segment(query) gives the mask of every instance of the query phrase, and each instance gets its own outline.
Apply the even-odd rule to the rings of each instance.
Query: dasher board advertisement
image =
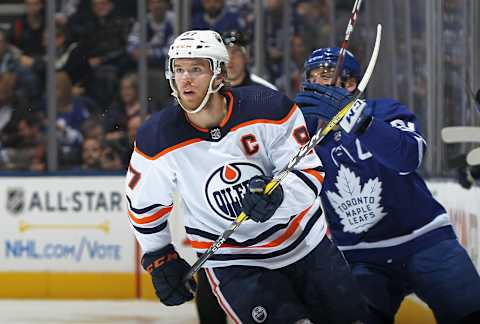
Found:
[[[110,272],[134,272],[135,240],[129,228],[124,195],[124,176],[80,176],[76,177],[2,177],[0,188],[0,244],[0,271]]]

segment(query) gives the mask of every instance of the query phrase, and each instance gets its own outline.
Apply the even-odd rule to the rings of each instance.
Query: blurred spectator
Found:
[[[57,133],[60,153],[59,152],[60,165],[62,169],[70,169],[76,165],[80,164],[80,149],[83,139],[81,131],[82,125],[90,115],[90,107],[95,106],[89,98],[80,96],[75,96],[72,91],[73,87],[70,79],[67,73],[63,72],[56,73],[57,83]]]
[[[105,131],[101,120],[102,119],[97,116],[91,116],[83,122],[81,129],[82,134],[84,138],[96,138],[100,140],[102,142],[105,137]]]
[[[117,136],[107,136],[113,133],[110,133],[106,135],[101,121],[102,120],[96,117],[91,117],[85,121],[82,127],[82,132],[85,139],[95,138],[100,143],[102,143],[103,151],[106,159],[106,163],[102,163],[102,167],[111,170],[115,170],[126,169],[131,155],[131,149],[126,132],[118,132]]]
[[[14,145],[17,140],[16,132],[17,130],[17,123],[15,119],[15,110],[12,104],[14,94],[14,90],[16,78],[15,74],[10,73],[1,73],[0,76],[0,149],[6,147]]]
[[[253,34],[253,27],[255,18],[254,5],[254,1],[248,0],[226,0],[226,7],[231,8],[238,12],[242,20],[245,25],[244,31],[248,34]]]
[[[303,37],[299,35],[294,35],[291,39],[291,55],[292,61],[290,66],[291,70],[288,74],[290,78],[291,86],[293,92],[299,92],[301,83],[303,80],[303,71],[304,73],[303,65],[309,53],[306,49],[306,43]]]
[[[43,35],[45,28],[45,21],[44,0],[25,0],[25,5],[26,13],[19,19],[15,21],[15,26],[14,43],[22,52],[25,55],[33,57],[37,56],[41,56],[45,54],[45,49],[43,41]]]
[[[84,35],[84,39],[89,45],[90,52],[89,59],[90,65],[94,68],[103,65],[125,63],[126,59],[126,41],[130,23],[125,19],[114,14],[114,6],[111,0],[92,0],[93,18],[85,22],[87,31]]]
[[[6,31],[0,29],[0,73],[5,73],[7,72],[14,73],[18,70],[19,64],[19,60],[21,55],[21,51],[8,41],[8,36]]]
[[[105,147],[100,139],[96,137],[86,137],[82,145],[82,160],[81,169],[87,171],[119,171],[124,169],[120,156],[114,151],[109,147]]]
[[[243,31],[245,27],[245,24],[238,13],[233,11],[225,6],[225,0],[202,0],[201,3],[203,11],[194,12],[192,16],[192,29],[200,29],[198,30],[209,29],[214,30],[220,33],[231,30],[236,30]]]
[[[115,14],[115,6],[111,0],[91,0],[92,12],[88,15],[79,13],[72,16],[68,22],[67,28],[71,33],[74,40],[79,40],[81,45],[88,49],[88,61],[94,73],[94,79],[92,83],[90,95],[102,106],[106,106],[110,104],[116,90],[118,78],[134,67],[133,63],[127,52],[127,36],[130,29],[130,20]]]
[[[169,0],[148,0],[148,6],[149,12],[147,16],[147,26],[146,30],[147,48],[147,56],[149,67],[155,67],[164,69],[166,56],[168,52],[169,46],[172,41],[173,33],[174,18],[173,13],[169,11]],[[140,23],[136,22],[128,38],[128,51],[134,60],[138,61],[140,55],[139,51],[140,35]]]
[[[110,139],[116,136],[112,134],[118,131],[126,132],[129,119],[133,117],[141,114],[138,92],[138,78],[136,73],[130,73],[123,77],[120,82],[120,87],[119,100],[112,105],[110,109],[105,110],[102,115],[104,118],[104,126],[107,138]],[[147,113],[150,113],[155,110],[153,106],[150,103],[147,108]]]
[[[102,153],[101,140],[94,137],[84,139],[82,146],[82,160],[81,169],[88,171],[94,171],[101,170],[101,159]]]
[[[246,35],[237,31],[229,31],[222,34],[223,40],[227,48],[230,60],[227,66],[227,71],[228,81],[232,87],[252,85],[262,85],[273,89],[277,89],[274,85],[254,74],[250,72],[248,67],[250,59],[249,50],[249,41]]]
[[[57,57],[55,63],[55,67],[58,72],[62,71],[66,72],[74,86],[74,94],[84,94],[85,92],[89,92],[90,81],[92,77],[92,72],[87,57],[87,50],[77,42],[73,42],[69,43],[67,40],[65,26],[57,23],[56,32],[56,53]],[[34,72],[41,85],[46,83],[47,56],[32,58],[23,55],[20,61],[23,67],[30,69]]]
[[[57,0],[56,3],[56,15],[55,20],[57,24],[61,25],[65,25],[67,22],[69,17],[76,13],[78,7],[81,0]]]
[[[119,132],[126,132],[128,119],[140,113],[140,104],[138,94],[138,79],[136,74],[132,73],[123,77],[120,83],[120,97],[118,101],[112,105],[111,109],[104,112],[105,121],[104,126],[108,138],[112,138],[118,136],[113,134]]]
[[[269,74],[269,79],[274,81],[274,84],[282,75],[282,67],[284,38],[286,37],[283,32],[283,2],[280,0],[266,0],[264,11],[265,37],[266,49],[267,53],[266,54],[267,70]]]
[[[2,150],[0,161],[0,168],[5,170],[26,171],[45,171],[45,142],[43,134],[41,130],[41,124],[34,115],[24,115],[18,122],[17,127],[16,142],[14,146]]]
[[[331,1],[323,0],[304,0],[297,3],[294,13],[294,18],[299,26],[299,30],[298,33],[302,36],[305,41],[306,49],[306,53],[310,53],[317,48],[326,47],[330,44],[331,34],[333,32],[332,23],[330,17],[331,6]]]
[[[63,72],[59,72],[56,74],[57,82],[57,120],[65,120],[65,125],[78,131],[80,130],[82,124],[90,115],[91,108],[94,104],[89,98],[74,95],[72,91],[73,88],[72,83],[67,73]]]
[[[21,51],[8,41],[7,33],[3,30],[0,29],[0,75],[7,73],[9,73],[15,76],[15,96],[22,99],[25,103],[26,106],[28,104],[24,101],[29,101],[33,98],[36,98],[40,96],[40,90],[36,79],[30,70],[21,66],[20,62],[21,58]]]
[[[142,119],[140,114],[136,114],[129,119],[127,124],[128,132],[128,136],[131,147],[133,150],[133,146],[138,128],[140,127],[142,123]]]

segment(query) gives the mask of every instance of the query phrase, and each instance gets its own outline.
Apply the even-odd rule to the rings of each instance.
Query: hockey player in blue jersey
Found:
[[[439,323],[480,323],[480,278],[470,258],[458,242],[446,211],[433,197],[425,183],[415,171],[420,167],[426,147],[426,143],[420,132],[415,115],[399,102],[391,99],[367,100],[355,115],[346,117],[317,147],[316,151],[324,164],[326,175],[321,194],[322,201],[333,239],[349,262],[372,311],[368,323],[393,323],[395,314],[405,296],[413,292],[429,305]],[[354,56],[348,51],[336,86],[331,85],[340,48],[323,48],[314,51],[305,62],[306,80],[303,91],[294,99],[303,112],[311,135],[352,99],[351,95],[361,78],[361,68]]]
[[[320,160],[315,153],[306,155],[270,195],[263,194],[262,190],[274,174],[278,173],[309,139],[301,110],[287,97],[271,89],[257,87],[225,88],[228,52],[219,34],[211,30],[186,32],[177,37],[170,48],[166,75],[178,104],[165,107],[151,117],[139,128],[127,175],[126,194],[130,225],[143,250],[142,265],[150,274],[155,291],[161,302],[169,306],[181,304],[192,299],[194,294],[182,282],[191,267],[176,251],[170,236],[168,218],[172,210],[174,193],[180,193],[187,236],[198,256],[204,253],[243,210],[249,217],[203,265],[213,292],[224,310],[234,323],[294,323],[298,324],[321,323],[352,323],[364,316],[365,304],[349,267],[339,251],[326,236],[326,224],[321,208],[319,195],[324,177]]]

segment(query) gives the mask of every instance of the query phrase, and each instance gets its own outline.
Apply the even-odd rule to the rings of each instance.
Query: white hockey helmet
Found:
[[[172,94],[177,100],[182,108],[189,113],[196,113],[202,110],[206,104],[211,94],[217,92],[224,85],[223,82],[213,89],[213,83],[215,79],[222,71],[221,67],[222,63],[226,65],[229,60],[228,52],[221,37],[217,32],[210,30],[195,30],[185,32],[178,36],[170,47],[168,54],[168,63],[165,73],[172,89]],[[181,104],[176,86],[174,82],[174,75],[173,71],[174,60],[178,58],[203,58],[209,60],[213,73],[207,93],[199,107],[192,111],[188,110]]]

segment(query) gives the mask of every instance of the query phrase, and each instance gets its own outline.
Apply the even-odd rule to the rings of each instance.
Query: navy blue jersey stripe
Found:
[[[148,206],[144,208],[138,209],[133,207],[130,199],[127,194],[126,197],[129,205],[129,209],[132,211],[136,214],[143,214],[152,210],[158,207],[167,207],[164,205],[160,204],[156,204]]]
[[[188,121],[183,110],[174,104],[165,106],[161,111],[152,114],[138,130],[136,137],[136,147],[148,157],[154,157],[161,152],[182,143],[196,139],[208,141],[218,141],[212,139],[209,132],[200,131],[191,125]],[[233,96],[233,105],[230,117],[224,126],[220,127],[222,138],[238,125],[258,119],[263,119],[271,121],[280,121],[287,117],[291,111],[294,104],[287,96],[271,89],[265,87],[251,86],[236,88],[230,90]]]
[[[136,226],[132,224],[135,230],[142,234],[152,234],[157,233],[163,230],[167,227],[168,222],[166,221],[161,224],[151,228],[145,228]]]
[[[320,207],[318,210],[307,223],[301,235],[293,242],[288,246],[280,250],[265,254],[213,254],[210,258],[210,260],[219,261],[239,260],[244,259],[266,259],[275,257],[280,256],[287,253],[291,251],[299,245],[305,238],[309,233],[314,225],[320,217],[322,212]],[[201,257],[202,253],[197,253],[197,257]]]
[[[229,238],[225,241],[225,244],[228,244],[245,247],[251,246],[260,242],[266,239],[272,235],[276,232],[286,228],[290,223],[295,216],[292,216],[288,222],[284,224],[277,224],[265,231],[256,236],[255,238],[249,239],[243,242],[239,242],[233,239]],[[218,238],[218,234],[214,234],[197,229],[188,227],[185,227],[186,233],[199,236],[206,239],[214,241]]]
[[[292,174],[293,173],[297,176],[303,181],[304,181],[307,186],[314,192],[316,198],[319,194],[317,186],[302,172],[297,170],[292,170]]]

